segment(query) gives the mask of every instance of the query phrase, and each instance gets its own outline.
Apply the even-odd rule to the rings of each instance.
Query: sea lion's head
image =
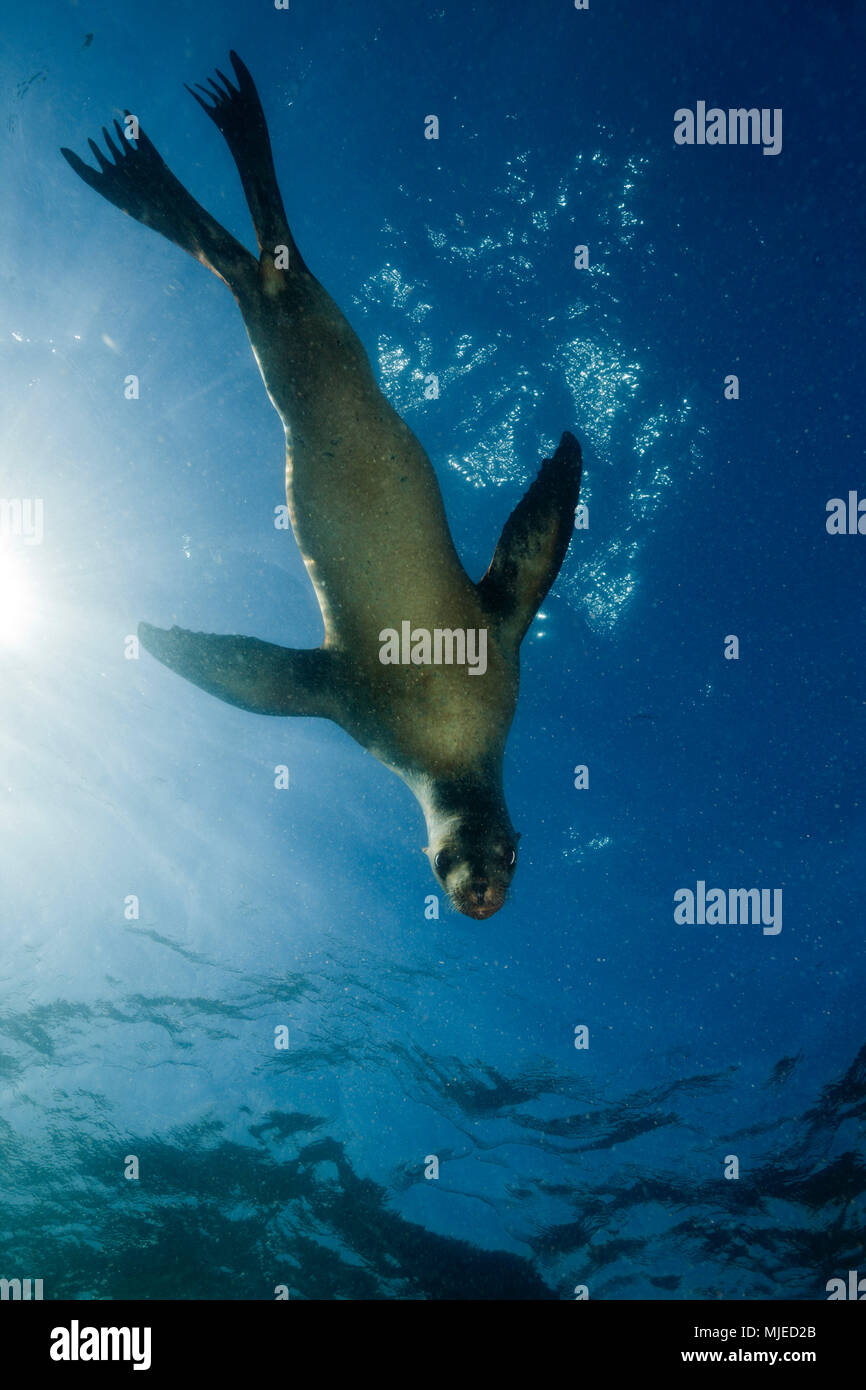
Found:
[[[435,877],[458,912],[479,920],[489,918],[503,906],[516,868],[518,833],[514,831],[507,814],[494,816],[479,814],[475,808],[464,813],[434,819],[426,852]]]

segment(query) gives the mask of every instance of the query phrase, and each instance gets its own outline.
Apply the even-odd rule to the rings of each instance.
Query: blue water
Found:
[[[2,557],[0,1089],[0,1277],[43,1278],[45,1298],[273,1299],[452,1298],[680,1299],[825,1297],[826,1280],[865,1265],[863,873],[865,537],[827,535],[826,501],[866,487],[862,461],[863,17],[850,3],[754,5],[505,3],[228,5],[78,3],[42,14],[6,2],[0,82],[4,198],[0,202],[0,495],[44,500],[43,543],[7,535]],[[186,255],[95,196],[60,159],[128,107],[196,198],[250,246],[241,187],[223,140],[184,90],[240,51],[262,93],[289,218],[302,253],[360,332],[386,393],[429,450],[466,569],[482,574],[504,521],[564,428],[582,440],[589,515],[523,648],[521,699],[506,758],[506,790],[522,853],[509,904],[488,922],[424,913],[430,879],[421,814],[405,786],[331,723],[258,718],[216,701],[124,645],[140,621],[316,646],[323,628],[292,536],[272,526],[282,490],[283,440],[230,293]],[[672,113],[697,102],[784,109],[784,150],[675,146]],[[674,922],[674,893],[707,886],[783,889],[783,930]],[[440,399],[423,398],[425,373],[440,375]],[[590,246],[590,269],[573,268],[574,245]],[[427,114],[439,114],[440,140],[422,138]],[[723,399],[727,374],[740,376],[740,400]]]

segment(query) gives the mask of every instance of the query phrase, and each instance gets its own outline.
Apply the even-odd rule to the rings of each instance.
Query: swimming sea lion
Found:
[[[222,74],[192,94],[224,135],[238,168],[259,246],[258,260],[192,198],[127,112],[127,131],[115,120],[118,144],[103,127],[108,156],[91,140],[96,170],[66,148],[62,152],[74,171],[111,203],[180,246],[226,282],[237,300],[266,388],[286,430],[286,493],[294,533],[319,601],[325,627],[324,643],[316,650],[290,650],[252,638],[139,627],[141,643],[161,662],[210,693],[245,710],[272,715],[322,716],[334,720],[409,784],[426,816],[430,867],[456,908],[474,918],[487,918],[502,906],[516,866],[517,839],[501,788],[504,747],[517,702],[520,642],[560,568],[571,534],[580,485],[581,450],[568,432],[506,524],[486,573],[477,584],[468,578],[454,547],[434,471],[421,444],[383,396],[360,341],[335,303],[309,270],[291,236],[276,178],[267,127],[255,86],[243,62],[230,54],[237,86]],[[475,665],[465,664],[466,646],[476,654]]]

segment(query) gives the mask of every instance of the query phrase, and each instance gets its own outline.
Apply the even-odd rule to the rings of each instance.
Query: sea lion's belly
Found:
[[[297,412],[288,435],[286,489],[293,530],[323,608],[328,640],[377,660],[380,632],[407,622],[426,629],[475,626],[480,617],[480,604],[454,549],[434,472],[417,439],[381,397],[378,402],[331,399],[331,408],[324,417],[321,411]]]
[[[404,621],[427,628],[472,626],[481,611],[476,594],[454,549],[436,476],[421,444],[382,393],[360,341],[332,300],[308,274],[285,285],[267,286],[242,307],[253,347],[270,395],[284,423],[287,441],[286,493],[294,533],[319,598],[326,626],[326,644],[350,648],[363,664],[377,659],[379,633]]]

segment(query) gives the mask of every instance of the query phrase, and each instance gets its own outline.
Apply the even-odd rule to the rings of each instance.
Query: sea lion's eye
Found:
[[[444,852],[438,852],[434,858],[434,867],[437,873],[442,877],[446,876],[448,863],[448,855]]]
[[[508,867],[514,865],[516,858],[516,852],[513,848],[506,852],[506,863]]]

